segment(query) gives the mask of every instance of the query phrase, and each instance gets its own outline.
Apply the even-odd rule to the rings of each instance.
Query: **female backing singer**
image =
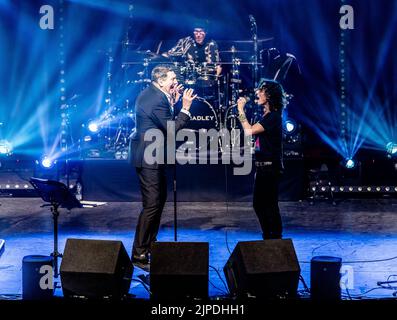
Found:
[[[282,155],[282,112],[284,104],[284,92],[282,87],[277,81],[261,79],[255,93],[256,93],[258,105],[263,106],[264,114],[260,121],[251,126],[247,120],[244,110],[247,100],[242,97],[238,99],[237,104],[239,115],[238,117],[246,135],[255,135],[258,143],[255,153],[255,164],[256,170],[255,177],[253,201],[253,206],[261,226],[263,239],[282,239],[282,222],[278,202],[278,193],[280,174],[283,168]]]

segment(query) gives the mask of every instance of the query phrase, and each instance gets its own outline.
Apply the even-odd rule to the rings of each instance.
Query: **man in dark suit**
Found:
[[[130,158],[132,165],[136,167],[136,171],[139,179],[142,197],[143,208],[138,219],[132,253],[132,262],[141,268],[147,268],[149,263],[150,246],[156,239],[159,228],[161,216],[167,197],[167,185],[165,171],[166,152],[174,152],[174,150],[167,150],[167,122],[174,120],[174,105],[181,96],[182,85],[178,85],[176,75],[169,66],[159,66],[154,67],[151,75],[152,81],[150,85],[140,93],[135,103],[136,121],[136,130],[130,142]],[[193,101],[196,97],[193,93],[193,89],[187,89],[183,91],[182,108],[175,120],[175,132],[184,127],[189,121],[191,116],[189,110]],[[145,152],[146,148],[154,142],[145,140],[145,135],[149,132],[162,133],[164,140],[163,148],[160,153],[164,159],[154,156],[149,152]]]

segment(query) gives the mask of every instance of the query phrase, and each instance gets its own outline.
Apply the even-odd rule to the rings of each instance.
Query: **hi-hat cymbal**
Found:
[[[232,42],[239,43],[253,43],[253,40],[251,39],[249,40],[235,40]],[[274,37],[268,37],[270,38],[265,38],[257,39],[258,42],[264,42],[269,41],[274,39]]]

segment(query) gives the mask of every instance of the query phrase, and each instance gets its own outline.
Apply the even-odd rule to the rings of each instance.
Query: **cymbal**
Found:
[[[232,42],[239,43],[253,43],[253,40],[251,39],[249,40],[235,40]],[[274,37],[268,37],[270,38],[265,38],[257,39],[258,42],[264,42],[269,41],[274,39]]]
[[[258,62],[257,63],[251,62],[240,62],[237,64],[242,65],[262,65],[262,63]],[[219,64],[224,65],[231,65],[236,63],[233,62],[219,62]]]
[[[225,50],[223,51],[218,51],[221,53],[246,53],[250,51],[245,50]]]
[[[134,50],[129,53],[133,54],[142,55],[149,57],[157,57],[160,55],[158,54],[157,54],[149,50]]]

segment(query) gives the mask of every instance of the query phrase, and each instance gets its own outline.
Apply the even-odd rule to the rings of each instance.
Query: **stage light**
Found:
[[[389,142],[388,144],[387,142],[386,149],[388,154],[391,155],[395,155],[397,152],[397,143]]]
[[[120,160],[122,156],[122,155],[121,151],[116,151],[115,154],[115,159]]]
[[[43,168],[48,169],[52,168],[54,165],[55,163],[56,165],[56,160],[52,159],[51,158],[47,156],[43,156],[40,161],[40,164]]]
[[[297,127],[297,125],[295,121],[291,119],[289,119],[284,122],[284,129],[285,133],[290,134],[294,133],[296,131]]]
[[[352,159],[346,159],[345,163],[345,167],[348,169],[352,169],[354,168],[356,164],[354,160]]]
[[[91,121],[90,123],[89,121],[88,127],[89,131],[94,132],[92,133],[97,133],[99,131],[99,127],[98,123],[94,122],[96,121]]]
[[[11,155],[13,149],[11,143],[6,140],[0,140],[0,155]]]
[[[128,158],[128,150],[123,150],[121,151],[119,150],[115,152],[115,159],[120,160],[127,160]]]
[[[122,153],[122,158],[123,160],[127,160],[128,158],[128,151],[127,150],[123,150]]]

